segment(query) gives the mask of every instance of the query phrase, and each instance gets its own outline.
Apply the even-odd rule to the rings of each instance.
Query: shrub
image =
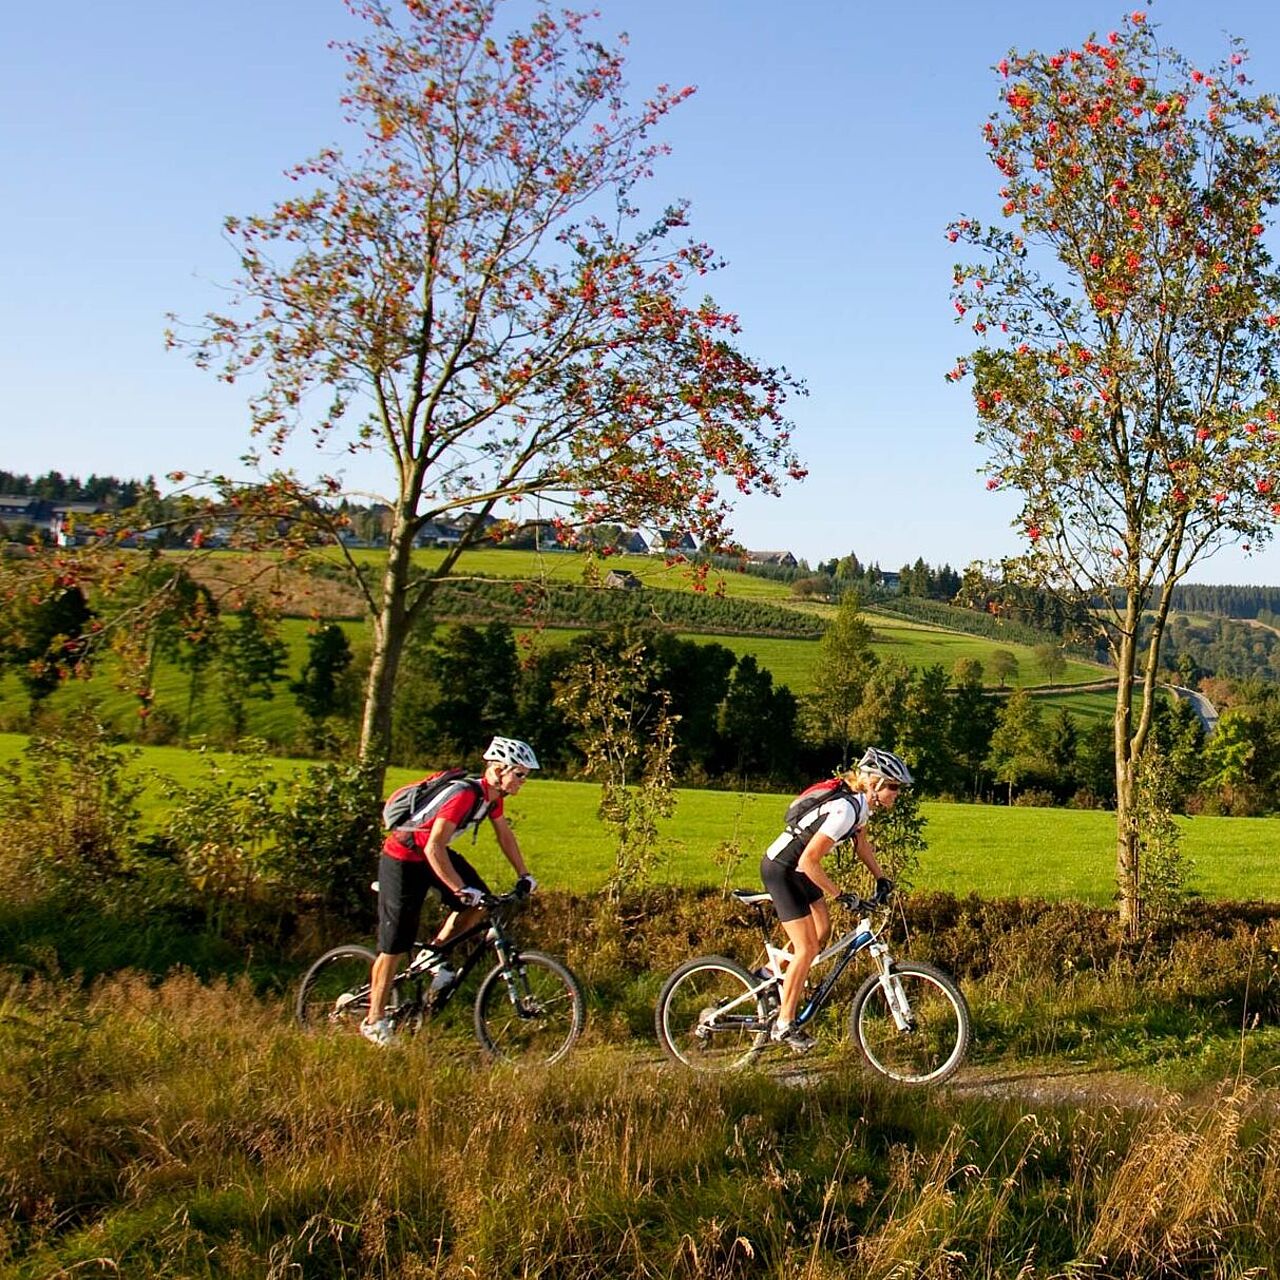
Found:
[[[151,707],[137,734],[137,741],[147,745],[167,745],[180,741],[182,734],[182,723],[180,717],[173,711],[165,707]]]
[[[136,752],[115,747],[103,725],[79,713],[72,719],[46,718],[44,730],[32,738],[23,757],[0,768],[0,887],[9,902],[33,901],[55,891],[70,904],[102,896],[118,878],[131,872],[140,819],[136,802],[143,783],[126,772]]]
[[[170,840],[185,871],[195,900],[203,905],[207,927],[217,934],[230,927],[240,928],[248,921],[245,909],[258,894],[268,863],[267,853],[277,838],[272,807],[278,785],[262,743],[255,743],[248,753],[224,764],[202,750],[205,778],[188,787],[164,778],[161,785],[170,806],[163,833]]]
[[[1040,808],[1053,807],[1057,802],[1056,798],[1051,791],[1035,788],[1028,788],[1014,795],[1012,802],[1013,807],[1027,807]]]
[[[331,913],[356,919],[368,919],[373,900],[368,886],[381,840],[381,802],[376,771],[371,765],[326,763],[306,769],[285,786],[279,812],[274,817],[275,846],[265,852],[263,862],[287,890],[311,896],[325,915]]]

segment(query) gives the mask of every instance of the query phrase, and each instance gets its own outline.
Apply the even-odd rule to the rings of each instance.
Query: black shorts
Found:
[[[788,867],[766,856],[762,860],[760,870],[761,880],[771,897],[780,920],[786,922],[804,918],[810,914],[812,904],[824,898],[823,891],[805,874],[797,869]]]
[[[377,946],[380,953],[398,955],[408,953],[417,939],[423,905],[428,891],[433,888],[437,890],[445,906],[451,911],[463,910],[463,905],[435,873],[427,862],[408,861],[392,857],[384,852],[379,861],[379,917]],[[451,865],[464,884],[488,892],[488,885],[466,859],[451,848],[449,852]]]

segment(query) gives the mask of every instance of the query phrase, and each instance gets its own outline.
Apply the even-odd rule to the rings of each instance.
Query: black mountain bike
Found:
[[[485,918],[432,951],[416,944],[409,964],[393,979],[384,1013],[400,1036],[412,1033],[447,1008],[468,977],[492,948],[497,962],[480,983],[474,1002],[474,1032],[486,1054],[497,1060],[552,1063],[565,1056],[581,1035],[585,1024],[585,999],[578,979],[564,964],[548,955],[520,947],[509,933],[510,918],[525,894],[485,895]],[[296,1003],[297,1018],[307,1029],[340,1028],[356,1035],[368,1009],[371,966],[376,954],[365,946],[343,945],[326,952],[312,965],[302,980]],[[426,963],[437,954],[445,956],[450,975],[442,982]]]
[[[866,951],[876,968],[854,994],[849,1015],[849,1032],[860,1054],[871,1067],[896,1082],[911,1085],[937,1084],[952,1075],[963,1062],[970,1042],[971,1020],[966,1000],[953,979],[928,963],[894,960],[884,939],[887,912],[873,926],[870,912],[883,904],[849,897],[836,901],[861,915],[855,926],[818,955],[811,972],[835,962],[797,1014],[795,1025],[802,1027],[816,1018],[829,1001],[835,986],[856,954]],[[688,960],[671,974],[659,995],[655,1018],[659,1043],[672,1058],[687,1066],[706,1071],[729,1071],[751,1064],[767,1048],[779,1005],[783,964],[790,953],[769,943],[773,904],[767,893],[736,889],[733,897],[756,911],[770,964],[754,973],[726,956],[706,956]]]

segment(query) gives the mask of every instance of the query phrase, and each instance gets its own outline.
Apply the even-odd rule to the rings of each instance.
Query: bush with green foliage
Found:
[[[661,850],[658,821],[674,813],[676,801],[671,763],[675,747],[675,728],[668,691],[654,687],[652,661],[643,636],[621,637],[612,652],[592,648],[564,672],[555,700],[574,729],[577,746],[584,758],[584,774],[602,784],[598,815],[615,839],[615,864],[606,886],[607,897],[614,899],[650,879]]]
[[[18,759],[0,767],[0,895],[11,902],[28,902],[51,894],[74,902],[101,900],[136,869],[140,819],[137,802],[144,783],[129,766],[138,753],[115,746],[105,729],[88,716],[49,718]]]
[[[206,927],[216,934],[239,929],[252,902],[263,894],[263,881],[272,868],[273,847],[276,840],[275,799],[279,784],[262,744],[248,744],[249,751],[226,760],[202,750],[203,777],[188,786],[163,778],[160,783],[168,805],[162,832],[176,852],[197,902],[203,905]]]
[[[374,898],[369,888],[382,838],[380,819],[382,803],[378,772],[370,765],[327,763],[305,768],[281,786],[272,823],[276,844],[264,852],[263,868],[275,877],[281,899],[296,898],[298,909],[305,909],[309,899],[322,913],[367,924],[372,918]]]

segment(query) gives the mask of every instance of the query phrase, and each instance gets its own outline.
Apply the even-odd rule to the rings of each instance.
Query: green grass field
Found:
[[[1095,692],[1059,692],[1037,695],[1037,701],[1041,704],[1046,719],[1061,710],[1068,710],[1083,726],[1099,720],[1112,721],[1115,708],[1115,691]]]
[[[1039,667],[1032,646],[993,640],[957,632],[934,629],[921,625],[868,615],[874,634],[873,647],[881,658],[895,657],[912,668],[940,664],[949,672],[959,660],[975,660],[983,664],[987,682],[992,683],[991,656],[998,649],[1008,650],[1018,660],[1018,670],[1008,682],[1011,687],[1028,687],[1050,683]],[[1062,674],[1054,677],[1054,684],[1088,683],[1109,678],[1109,670],[1098,665],[1069,659]]]
[[[636,575],[646,586],[671,590],[694,590],[689,565],[667,565],[661,556],[624,555],[592,560],[579,553],[481,549],[467,552],[460,562],[459,576],[480,576],[578,583],[584,582],[584,574],[590,565],[602,577],[612,569],[625,569]],[[788,583],[742,573],[711,570],[707,580],[707,589],[735,598],[759,599],[780,604],[790,603],[794,598]],[[423,549],[414,552],[414,564],[423,568],[433,568],[443,560],[445,551]],[[358,563],[383,564],[383,553],[376,550],[356,549],[351,554]]]
[[[281,618],[278,630],[287,650],[283,681],[275,685],[272,699],[249,698],[246,705],[248,735],[288,743],[301,726],[301,715],[287,684],[299,676],[307,657],[307,635],[313,623],[301,618]],[[128,736],[137,722],[137,703],[131,692],[118,686],[113,662],[109,656],[89,680],[72,680],[51,694],[46,705],[57,711],[82,703],[87,696],[97,703],[102,721]],[[154,677],[155,707],[175,716],[180,726],[186,723],[190,683],[189,675],[170,661],[159,661]],[[191,716],[191,735],[214,735],[226,725],[216,686],[216,676],[205,677],[206,690]],[[26,708],[26,696],[16,675],[10,670],[0,674],[0,715],[16,716]],[[368,631],[363,622],[339,622],[354,647],[363,643]]]
[[[1010,687],[1034,687],[1046,683],[1031,648],[874,616],[872,649],[878,656],[916,667],[940,663],[949,673],[960,659],[977,659],[989,670],[993,651],[1006,647],[1020,663]],[[820,642],[812,640],[682,633],[683,638],[723,644],[737,656],[750,654],[781,683],[800,695],[811,691]],[[247,705],[248,733],[282,742],[292,741],[300,718],[287,682],[298,676],[306,659],[309,619],[283,618],[279,630],[287,646],[286,679],[276,686],[272,700],[250,699]],[[72,705],[88,694],[98,700],[104,720],[125,734],[136,720],[136,701],[116,684],[109,659],[88,682],[72,682],[52,695],[49,705],[56,708]],[[155,674],[156,705],[185,725],[190,677],[172,663],[161,661]],[[1046,694],[1047,706],[1064,705],[1088,720],[1110,714],[1113,703],[1110,694]],[[197,705],[191,721],[193,734],[215,734],[223,725],[216,690],[211,686],[202,703]],[[23,712],[27,701],[15,674],[0,675],[0,714],[13,720]],[[1072,660],[1056,684],[1085,683],[1107,677],[1105,669]],[[539,644],[559,645],[582,633],[578,628],[550,628],[537,633]],[[364,643],[368,633],[364,622],[341,622],[354,647]],[[524,554],[491,552],[492,556]]]
[[[918,887],[991,897],[1032,896],[1107,904],[1114,890],[1114,817],[1107,812],[924,802],[928,847],[922,858]],[[664,825],[665,855],[659,878],[678,884],[723,884],[727,872],[716,862],[716,851],[725,841],[736,843],[744,853],[727,878],[733,886],[757,884],[759,854],[776,834],[788,796],[681,789],[676,816]],[[599,791],[593,784],[541,779],[528,787],[509,811],[536,876],[546,884],[576,890],[593,890],[605,881],[613,860],[607,832],[596,816]],[[1189,887],[1206,898],[1278,900],[1280,884],[1274,869],[1274,849],[1280,825],[1276,818],[1180,818],[1185,849],[1194,864]],[[136,767],[152,781],[164,775],[189,784],[199,775],[200,756],[177,748],[142,748]],[[508,873],[491,837],[486,833],[465,851],[496,884],[504,884]],[[144,797],[145,815],[152,826],[163,822],[159,787],[151,786]],[[18,735],[0,734],[0,761],[20,753],[26,739]],[[271,764],[281,777],[307,766],[303,761],[278,760]],[[413,779],[412,770],[391,770],[386,789]]]

